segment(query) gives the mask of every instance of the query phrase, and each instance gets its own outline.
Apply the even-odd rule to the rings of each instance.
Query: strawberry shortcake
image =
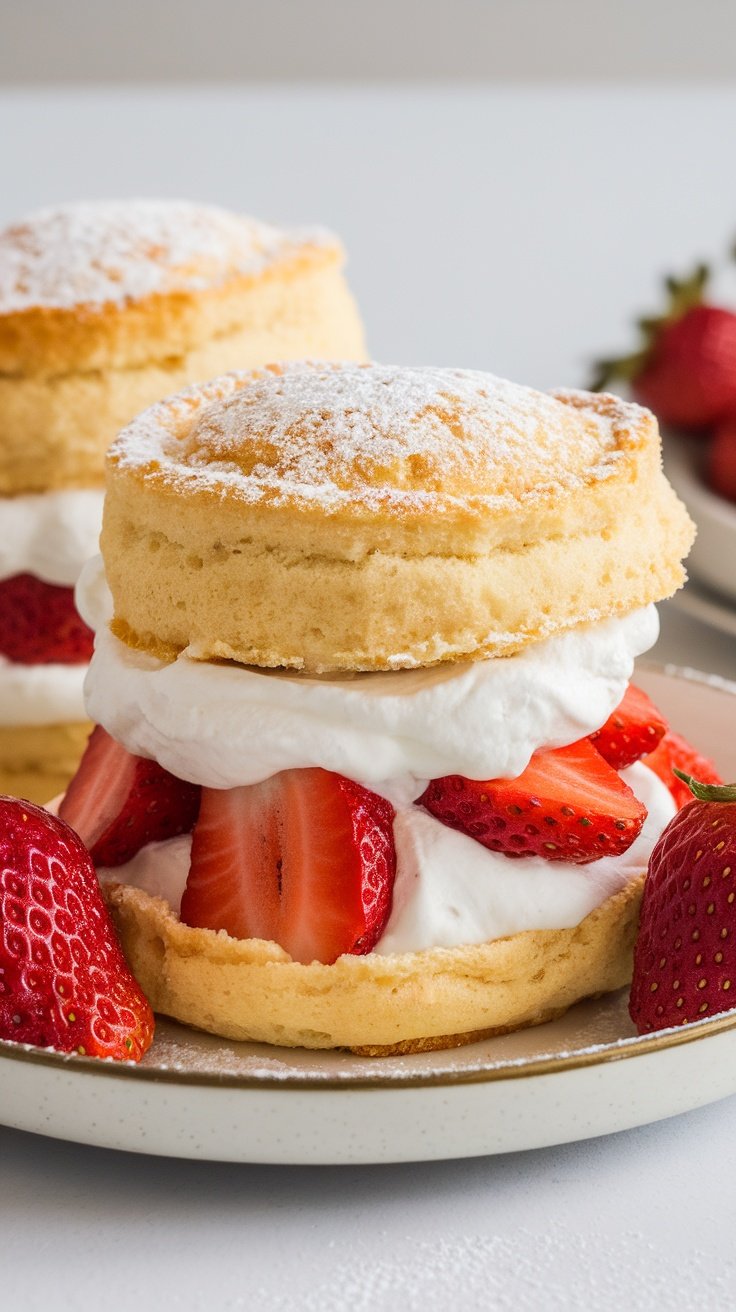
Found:
[[[662,474],[657,423],[646,410],[615,398],[574,392],[543,394],[470,370],[296,363],[222,376],[151,407],[124,429],[108,453],[102,555],[86,567],[76,593],[81,613],[97,635],[86,686],[86,710],[98,726],[60,810],[91,850],[129,961],[156,1011],[229,1038],[380,1053],[436,1048],[544,1021],[584,997],[618,988],[630,978],[632,947],[648,854],[674,813],[668,725],[631,679],[635,660],[658,636],[655,603],[680,587],[693,526]]]
[[[301,356],[364,358],[361,322],[342,272],[343,252],[337,239],[322,231],[283,230],[215,208],[174,201],[102,202],[64,205],[35,213],[0,233],[0,791],[43,800],[63,788],[78,761],[88,733],[81,689],[93,639],[74,608],[72,589],[84,561],[97,552],[102,505],[103,456],[111,439],[139,410],[170,391],[233,366]]]

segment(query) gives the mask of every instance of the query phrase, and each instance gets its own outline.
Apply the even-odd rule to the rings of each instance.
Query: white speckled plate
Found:
[[[7,1125],[59,1138],[130,1151],[216,1160],[294,1164],[376,1163],[472,1156],[532,1148],[602,1135],[674,1115],[736,1092],[736,1011],[641,1039],[633,1034],[624,993],[577,1006],[558,1022],[450,1051],[384,1059],[367,1059],[335,1052],[319,1053],[228,1042],[161,1021],[151,1050],[139,1068],[0,1043],[0,1120]],[[637,677],[677,727],[717,760],[725,774],[736,779],[736,685],[695,673],[642,665]]]

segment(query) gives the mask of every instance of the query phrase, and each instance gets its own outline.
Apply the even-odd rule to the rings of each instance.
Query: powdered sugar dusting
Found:
[[[503,504],[511,499],[545,496],[612,475],[644,412],[621,401],[602,406],[597,398],[574,394],[561,399],[472,370],[299,362],[251,373],[234,373],[151,408],[129,426],[112,447],[112,461],[123,466],[148,467],[183,487],[195,482],[252,502],[317,504],[327,510],[349,503],[381,508],[396,503],[406,508],[478,502]]]
[[[14,313],[34,307],[69,308],[80,305],[95,307],[139,299],[155,293],[203,290],[237,274],[254,274],[305,245],[335,243],[336,239],[322,231],[282,230],[219,208],[172,200],[130,200],[67,204],[39,211],[0,233],[0,313]]]

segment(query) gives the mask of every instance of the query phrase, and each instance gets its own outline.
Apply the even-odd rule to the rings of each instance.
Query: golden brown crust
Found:
[[[285,288],[318,273],[340,268],[343,263],[342,250],[337,246],[306,248],[279,261],[256,275],[233,277],[224,285],[195,292],[159,294],[121,305],[108,304],[95,311],[81,305],[65,310],[36,307],[16,314],[0,315],[0,373],[12,377],[48,378],[71,373],[133,369],[189,354],[213,338],[236,335],[242,326],[255,291],[272,282]]]
[[[44,804],[64,791],[76,770],[93,726],[86,722],[52,725],[0,726],[0,793]]]
[[[187,353],[209,339],[238,330],[252,289],[271,280],[287,284],[316,269],[341,266],[345,257],[338,239],[328,232],[280,229],[218,208],[177,201],[134,201],[67,204],[31,215],[0,232],[0,373],[52,376],[68,372],[129,368]]]
[[[0,232],[0,495],[95,484],[101,480],[103,453],[119,429],[144,407],[191,382],[236,367],[254,367],[275,358],[366,358],[361,322],[343,274],[344,254],[336,237],[282,230],[221,210],[175,202],[133,202],[59,207]]]
[[[614,990],[630,980],[633,947],[644,880],[643,874],[602,904],[573,929],[525,932],[481,945],[389,956],[342,957],[332,966],[295,964],[279,946],[259,940],[238,941],[225,934],[183,926],[166,903],[126,884],[108,887],[106,894],[127,958],[155,1010],[189,1025],[233,1039],[312,1048],[344,1047],[369,1055],[422,1051],[472,1041],[481,1037],[542,1023],[562,1013],[582,998]]]
[[[151,338],[152,359],[137,366],[70,372],[55,376],[0,376],[0,413],[4,430],[0,452],[0,495],[101,483],[105,451],[116,434],[133,416],[159,398],[181,389],[193,380],[237,366],[261,364],[272,358],[327,357],[340,353],[347,358],[363,359],[365,349],[358,311],[339,267],[305,270],[302,276],[286,283],[273,277],[254,286],[240,298],[240,322],[232,332],[216,334],[181,355],[168,350],[166,339]]]
[[[154,407],[123,432],[110,451],[102,551],[115,604],[114,633],[128,644],[167,660],[188,647],[194,657],[322,671],[394,668],[454,659],[505,655],[566,629],[632,610],[669,595],[685,581],[681,561],[691,544],[694,528],[661,472],[659,437],[653,415],[613,397],[573,393],[546,396],[465,371],[389,370],[379,366],[301,365],[222,377]]]

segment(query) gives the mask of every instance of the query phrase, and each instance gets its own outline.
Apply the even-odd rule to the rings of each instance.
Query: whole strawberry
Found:
[[[727,309],[704,302],[703,297],[708,282],[708,269],[700,265],[691,277],[681,282],[667,278],[668,305],[663,315],[639,320],[644,340],[639,349],[629,357],[600,362],[592,386],[597,391],[617,379],[626,382],[638,401],[653,410],[662,423],[696,431],[705,430],[736,413],[736,314]]]
[[[42,808],[16,799],[0,796],[0,1038],[94,1056],[138,1061],[153,1041],[154,1023],[150,1006],[127,965],[102,897],[90,856],[77,835],[66,824]]]
[[[691,788],[694,798],[674,817],[652,852],[644,891],[629,1006],[630,1015],[640,1033],[683,1024],[736,1007],[736,785],[701,784],[681,772],[675,771]]]

